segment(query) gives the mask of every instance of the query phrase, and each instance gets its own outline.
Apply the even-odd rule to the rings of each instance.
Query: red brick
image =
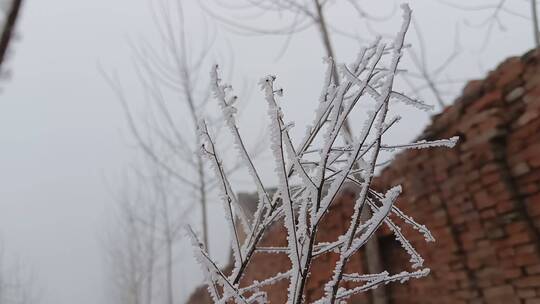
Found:
[[[540,275],[532,275],[534,276],[529,276],[522,278],[519,279],[515,281],[515,286],[519,287],[517,288],[540,287]]]
[[[484,289],[484,296],[488,299],[492,298],[491,299],[515,294],[513,285],[500,285],[502,286],[489,287],[491,288]]]
[[[519,289],[518,292],[517,291],[519,297],[523,299],[532,298],[534,298],[536,295],[536,293],[534,289]]]
[[[474,194],[475,205],[480,209],[484,209],[495,205],[497,203],[496,202],[495,198],[490,195],[485,191],[480,191]]]
[[[525,268],[525,269],[527,273],[532,275],[533,274],[540,274],[540,264],[536,264],[538,265],[532,265]]]
[[[534,216],[536,215],[540,215],[540,193],[535,195],[534,195],[526,199],[527,208],[530,215]]]

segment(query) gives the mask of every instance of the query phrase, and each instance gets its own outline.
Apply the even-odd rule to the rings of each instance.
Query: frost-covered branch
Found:
[[[296,145],[289,133],[294,124],[287,122],[280,106],[283,90],[276,86],[277,76],[265,76],[260,83],[268,108],[271,137],[270,147],[274,161],[274,170],[278,180],[277,191],[270,195],[244,146],[235,118],[234,97],[231,86],[222,82],[217,67],[212,70],[213,90],[222,111],[223,118],[234,139],[237,152],[246,164],[259,197],[257,212],[249,224],[239,215],[235,216],[234,210],[240,208],[216,151],[216,147],[203,123],[200,128],[203,153],[207,156],[221,185],[221,196],[227,209],[235,263],[231,275],[225,276],[208,257],[192,232],[196,254],[207,275],[208,285],[217,304],[233,300],[240,303],[267,302],[265,287],[281,280],[288,280],[287,304],[305,303],[305,293],[313,262],[319,257],[330,252],[337,252],[339,256],[330,279],[325,283],[324,295],[317,303],[336,303],[353,295],[391,282],[423,277],[429,273],[429,268],[422,268],[424,260],[390,217],[396,217],[422,234],[428,243],[435,240],[426,227],[418,223],[395,205],[402,186],[391,187],[384,195],[370,188],[381,150],[441,147],[453,147],[458,138],[400,144],[386,144],[384,136],[388,130],[398,125],[400,117],[387,117],[394,100],[401,101],[408,105],[425,110],[428,106],[396,91],[393,82],[406,46],[404,42],[411,18],[411,9],[404,4],[402,26],[394,40],[388,44],[379,39],[360,51],[356,61],[349,66],[337,65],[331,60],[327,60],[328,67],[315,116],[300,144]],[[344,273],[349,260],[372,239],[383,224],[387,226],[410,257],[411,267],[419,270],[394,274],[384,271],[371,274]],[[332,242],[319,242],[317,238],[318,231],[335,202],[343,192],[345,185],[352,185],[357,193],[347,231]],[[292,265],[288,271],[274,274],[261,281],[245,282],[240,279],[250,271],[249,263],[257,253],[286,255]],[[339,138],[346,130],[345,122],[359,103],[368,112],[360,134],[350,142]],[[285,225],[287,246],[260,245],[263,235],[277,225]],[[239,218],[248,236],[240,245],[235,218]],[[343,81],[337,84],[330,81],[335,65]],[[362,284],[348,289],[343,287],[343,282],[353,282]],[[369,210],[368,217],[361,216]]]

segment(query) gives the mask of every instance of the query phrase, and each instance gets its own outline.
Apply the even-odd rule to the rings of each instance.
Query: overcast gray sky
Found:
[[[126,36],[152,35],[148,0],[52,0],[46,1],[26,0],[18,28],[21,39],[12,46],[14,53],[8,64],[12,72],[12,78],[1,81],[0,108],[0,235],[9,251],[17,254],[25,266],[33,270],[45,304],[85,304],[102,303],[104,290],[101,237],[107,224],[113,200],[109,189],[118,184],[121,173],[135,156],[119,104],[97,70],[98,61],[105,69],[117,70],[127,91],[135,91],[137,84],[132,73]],[[317,97],[323,69],[321,58],[324,54],[316,30],[306,31],[295,37],[281,59],[275,60],[283,44],[283,38],[237,36],[222,30],[217,30],[218,39],[211,56],[217,59],[234,54],[235,82],[246,79],[254,83],[267,73],[275,73],[287,92],[285,110],[289,120],[296,120],[301,132]],[[462,53],[447,73],[452,78],[480,77],[504,58],[513,55],[521,55],[533,46],[529,21],[503,15],[507,31],[494,30],[492,39],[484,51],[479,51],[485,31],[466,28],[464,19],[479,20],[490,12],[465,12],[450,8],[432,0],[415,0],[410,2],[428,45],[428,60],[435,66],[452,51],[456,21],[461,24]],[[252,140],[258,133],[248,131],[260,129],[265,110],[256,89],[246,109],[242,126]],[[428,121],[429,116],[423,113],[406,113],[402,127],[393,135],[396,140],[405,141],[412,139]],[[185,0],[189,40],[197,42],[201,38],[200,11],[195,0]],[[341,28],[352,30],[361,27],[343,10],[337,6],[327,18]],[[342,37],[335,37],[338,60],[350,60],[357,50],[357,44]],[[363,1],[375,13],[383,14],[389,9],[379,1]],[[380,24],[380,32],[393,33],[400,18],[397,14],[394,21]],[[509,7],[526,15],[529,1],[515,0]],[[223,244],[225,239],[214,226],[212,232],[212,244]],[[197,283],[179,282],[185,291]],[[470,3],[494,3],[488,0]]]

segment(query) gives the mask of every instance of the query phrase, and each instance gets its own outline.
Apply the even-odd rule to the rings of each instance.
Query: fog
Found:
[[[122,174],[136,158],[136,149],[118,101],[97,68],[118,73],[125,91],[136,95],[139,85],[134,75],[129,40],[155,35],[149,3],[145,0],[86,1],[68,0],[26,1],[18,27],[18,40],[13,44],[7,65],[11,71],[11,77],[0,81],[0,235],[6,249],[31,271],[43,304],[106,303],[106,268],[103,262],[103,238],[109,229],[114,208],[114,194],[121,183]],[[234,72],[233,83],[242,88],[244,81],[254,86],[243,112],[241,126],[249,141],[255,141],[265,120],[265,107],[256,83],[260,77],[270,73],[278,75],[280,84],[286,88],[284,109],[289,120],[295,120],[301,131],[310,117],[313,101],[317,99],[322,78],[324,51],[315,28],[296,34],[282,56],[278,56],[287,37],[237,35],[225,29],[218,21],[206,18],[195,0],[187,0],[185,6],[188,39],[196,46],[204,35],[205,24],[217,37],[210,54],[213,61],[222,61],[222,69]],[[505,32],[495,27],[486,46],[481,48],[487,30],[468,27],[465,23],[479,23],[490,15],[490,11],[462,11],[431,0],[415,0],[410,2],[418,25],[422,30],[426,44],[428,62],[435,67],[453,51],[455,27],[459,23],[461,51],[458,57],[444,73],[450,78],[469,79],[482,77],[506,57],[520,55],[533,47],[530,20],[502,14]],[[391,135],[398,141],[411,141],[429,121],[429,114],[405,110],[403,117],[407,123]],[[228,236],[222,232],[221,209],[212,207],[210,238],[211,247],[220,260],[225,262],[228,252],[225,248]],[[182,298],[201,281],[187,247],[178,253],[187,276],[176,280]],[[327,19],[340,28],[362,33],[365,29],[342,7],[338,5],[328,13]],[[339,35],[334,35],[336,57],[341,61],[353,59],[359,43]],[[400,17],[397,13],[390,21],[374,24],[381,33],[394,33]],[[385,5],[378,1],[361,1],[373,12],[383,15],[391,11],[392,5]],[[528,16],[527,1],[514,1],[507,6]],[[451,86],[445,103],[450,104],[462,85]],[[258,26],[271,26],[275,20],[266,17],[258,22]],[[272,170],[267,170],[267,179],[272,180]],[[259,162],[267,168],[264,156]],[[414,32],[410,34],[414,49]]]

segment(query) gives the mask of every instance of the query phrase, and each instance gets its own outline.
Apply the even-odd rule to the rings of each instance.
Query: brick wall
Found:
[[[397,203],[400,208],[430,228],[437,240],[435,244],[426,244],[418,233],[405,226],[403,231],[426,260],[426,264],[433,272],[426,278],[410,281],[403,285],[395,283],[385,287],[392,303],[438,303],[472,303],[540,304],[540,53],[534,50],[520,58],[510,58],[503,63],[484,80],[469,82],[462,95],[455,103],[436,116],[420,138],[425,139],[445,138],[457,135],[463,139],[455,149],[412,150],[399,154],[373,183],[381,192],[396,184],[402,184],[405,191]],[[319,240],[333,241],[345,230],[356,192],[346,188],[319,230]],[[255,258],[242,282],[246,284],[287,269],[289,262],[285,255],[259,253]],[[393,237],[383,230],[378,237],[383,264],[392,272],[401,272],[408,259]],[[330,254],[317,259],[308,282],[307,301],[316,300],[322,293],[322,286],[329,277],[337,256]],[[264,237],[263,246],[285,245],[285,231],[277,226]],[[271,303],[285,303],[287,285],[286,281],[267,289]],[[365,262],[361,251],[351,265],[357,272],[365,268]],[[370,303],[370,294],[351,299],[350,303]],[[208,303],[200,295],[188,303]]]
[[[390,285],[391,297],[395,303],[540,303],[540,72],[540,53],[536,51],[519,58],[510,58],[503,63],[484,80],[470,82],[455,104],[436,117],[421,137],[425,139],[443,138],[458,135],[463,139],[455,149],[437,149],[408,151],[399,155],[388,168],[384,170],[376,181],[376,185],[380,190],[401,183],[405,190],[397,205],[430,228],[437,239],[437,244],[427,246],[421,242],[414,242],[426,258],[426,264],[434,270],[428,278],[409,282],[405,285]],[[391,265],[395,250],[389,250],[383,238],[381,244],[385,261]],[[416,237],[413,231],[405,231],[409,236]],[[419,299],[418,294],[428,295]]]

